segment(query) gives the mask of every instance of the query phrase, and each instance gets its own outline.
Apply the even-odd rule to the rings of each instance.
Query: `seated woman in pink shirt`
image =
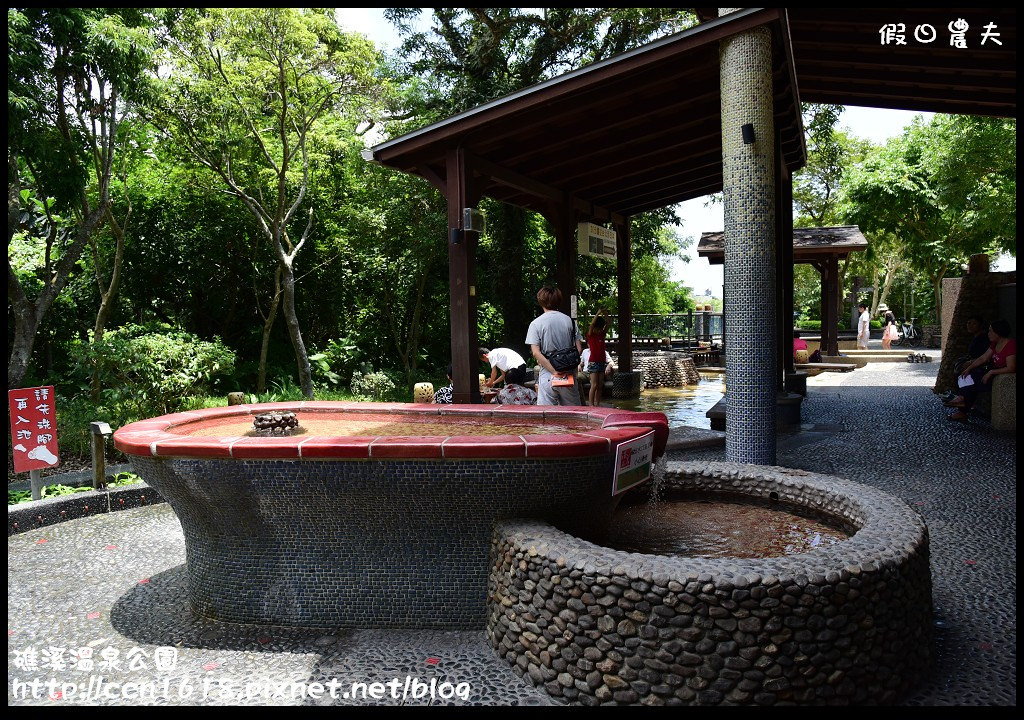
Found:
[[[948,407],[958,408],[957,412],[947,417],[949,420],[966,423],[968,419],[967,413],[974,405],[979,394],[991,389],[992,378],[996,375],[1015,373],[1016,367],[1016,343],[1010,336],[1011,331],[1009,323],[1005,320],[995,320],[990,324],[988,334],[990,345],[987,351],[975,360],[962,371],[960,378],[971,378],[971,384],[961,388],[960,395],[953,400],[944,404]],[[988,363],[988,370],[983,369]]]
[[[800,333],[795,331],[793,335],[794,338],[793,343],[793,347],[794,359],[798,350],[808,351],[808,346],[806,342],[800,338]]]

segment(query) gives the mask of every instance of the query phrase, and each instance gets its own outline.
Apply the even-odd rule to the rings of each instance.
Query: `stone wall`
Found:
[[[635,353],[633,357],[634,370],[643,370],[643,388],[677,387],[700,384],[700,377],[692,357],[681,353],[673,352],[660,352],[656,353]]]
[[[995,429],[1008,434],[1015,435],[1016,429],[1016,374],[998,374],[992,379],[991,404],[991,423]]]
[[[999,312],[998,299],[1000,286],[1015,283],[1015,272],[983,272],[943,281],[943,354],[934,389],[939,392],[956,388],[954,367],[957,360],[966,355],[970,339],[966,326],[967,318],[973,314],[979,314],[988,322],[996,318]]]
[[[67,495],[48,497],[35,501],[8,506],[8,536],[29,530],[83,517],[129,509],[162,502],[163,499],[156,490],[144,483],[122,486],[117,486]]]
[[[846,541],[799,555],[759,559],[699,559],[635,554],[604,548],[535,521],[508,521],[495,527],[487,631],[492,647],[525,679],[565,702],[584,705],[617,704],[673,705],[891,704],[923,678],[932,661],[932,610],[927,531],[923,519],[899,499],[863,485],[794,470],[725,463],[670,463],[666,481],[671,487],[717,494],[745,494],[807,506],[840,517],[860,530]]]

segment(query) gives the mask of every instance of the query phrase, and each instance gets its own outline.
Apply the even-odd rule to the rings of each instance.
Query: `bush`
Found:
[[[101,341],[82,348],[82,358],[89,367],[97,366],[103,391],[103,405],[135,405],[142,415],[167,413],[181,408],[189,396],[210,394],[214,389],[217,379],[231,374],[236,360],[235,353],[219,340],[205,341],[192,334],[167,325],[151,326],[128,325],[106,333]]]
[[[375,372],[370,367],[366,367],[362,370],[357,370],[353,372],[350,386],[353,393],[357,396],[377,401],[382,401],[395,396],[398,387],[394,380],[383,371]]]

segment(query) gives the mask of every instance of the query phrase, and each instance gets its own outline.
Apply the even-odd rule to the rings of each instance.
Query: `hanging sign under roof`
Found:
[[[616,259],[617,236],[616,231],[588,222],[578,223],[578,250],[580,254],[607,259]]]

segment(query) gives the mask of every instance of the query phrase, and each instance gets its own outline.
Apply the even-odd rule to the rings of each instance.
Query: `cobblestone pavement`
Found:
[[[178,521],[166,504],[159,505],[67,522],[10,537],[8,581],[9,703],[51,706],[63,704],[357,705],[382,704],[546,705],[552,701],[520,680],[490,649],[482,632],[348,630],[324,631],[232,625],[192,616],[185,597],[184,543]],[[926,364],[877,363],[847,374],[823,374],[809,380],[801,430],[779,435],[779,465],[832,474],[873,485],[905,500],[923,514],[929,526],[937,627],[937,662],[930,682],[905,700],[908,705],[1015,705],[1015,464],[1015,439],[999,436],[982,420],[965,426],[946,422],[942,406],[930,390],[938,364]],[[670,459],[723,459],[724,449],[713,447],[669,452]],[[172,670],[156,670],[156,656],[173,647],[178,659]],[[119,696],[131,683],[138,683],[139,697]]]

